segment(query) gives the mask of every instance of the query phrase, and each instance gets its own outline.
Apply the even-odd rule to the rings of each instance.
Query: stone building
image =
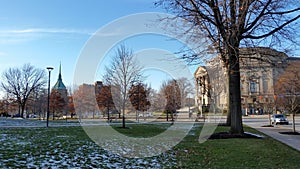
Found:
[[[273,85],[274,86],[279,77],[284,71],[290,62],[300,61],[300,58],[288,57],[285,53],[277,51],[273,49],[261,47],[255,48],[241,48],[240,53],[240,66],[241,88],[241,95],[242,111],[244,115],[251,114],[261,114],[273,112],[274,105],[276,97]],[[214,110],[227,110],[228,96],[226,71],[218,57],[208,62],[206,66],[199,66],[194,75],[196,83],[196,104],[198,105],[201,112],[208,111],[213,107]]]

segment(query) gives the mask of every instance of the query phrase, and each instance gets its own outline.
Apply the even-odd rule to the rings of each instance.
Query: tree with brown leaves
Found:
[[[96,98],[99,109],[103,112],[107,111],[106,112],[107,116],[107,120],[110,121],[110,112],[115,109],[113,97],[112,99],[111,88],[112,87],[103,85],[98,92],[97,94],[96,92]]]
[[[293,128],[293,132],[296,132],[295,125],[295,117],[296,113],[300,113],[300,61],[296,61],[294,62],[293,62],[286,68],[284,73],[280,76],[274,87],[275,93],[276,93],[279,106],[288,111],[292,114]]]
[[[136,120],[138,120],[139,112],[140,111],[142,111],[143,112],[148,110],[150,106],[150,101],[148,100],[149,90],[147,90],[147,86],[141,83],[137,83],[132,85],[129,91],[129,98],[132,105],[135,108],[136,112]]]
[[[54,121],[55,117],[59,117],[64,115],[67,110],[67,106],[68,104],[66,98],[64,98],[64,96],[57,90],[52,90],[50,97],[50,109],[53,114],[53,119]]]

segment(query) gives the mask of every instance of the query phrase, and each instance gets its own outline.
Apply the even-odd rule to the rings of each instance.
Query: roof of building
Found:
[[[58,79],[56,83],[53,87],[53,89],[60,90],[65,90],[66,88],[66,87],[63,82],[62,80],[61,69],[61,65],[60,63],[59,72]]]
[[[250,48],[241,48],[240,51],[240,56],[241,58],[245,58],[248,59],[250,55],[251,57],[249,58],[256,59],[259,61],[267,63],[271,63],[275,64],[279,62],[284,62],[288,57],[288,55],[286,53],[278,51],[274,49],[267,47],[252,47]]]
[[[300,57],[288,57],[287,60],[290,61],[300,61]]]

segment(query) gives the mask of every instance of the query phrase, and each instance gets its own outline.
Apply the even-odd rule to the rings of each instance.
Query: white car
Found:
[[[271,120],[272,124],[276,124],[274,125],[280,124],[284,124],[288,125],[289,123],[289,122],[286,117],[282,114],[276,114],[271,116]]]

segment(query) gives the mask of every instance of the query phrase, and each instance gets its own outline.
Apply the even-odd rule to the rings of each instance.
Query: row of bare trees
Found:
[[[117,114],[114,112],[117,112],[122,120],[122,127],[125,127],[125,117],[126,113],[134,111],[136,112],[136,117],[138,120],[139,113],[144,112],[149,110],[154,111],[165,111],[169,115],[170,113],[173,120],[173,115],[181,105],[181,100],[185,100],[189,93],[192,93],[193,89],[186,78],[182,78],[178,82],[174,80],[167,81],[161,86],[161,90],[158,92],[152,89],[142,82],[145,78],[142,73],[142,68],[134,56],[133,51],[127,48],[123,44],[116,49],[116,51],[111,60],[111,64],[105,68],[105,73],[103,76],[103,82],[100,83],[100,88],[96,82],[95,86],[86,84],[81,85],[75,90],[73,95],[76,111],[83,113],[84,112],[92,112],[99,111],[106,115],[108,120],[112,119],[111,114]]]

